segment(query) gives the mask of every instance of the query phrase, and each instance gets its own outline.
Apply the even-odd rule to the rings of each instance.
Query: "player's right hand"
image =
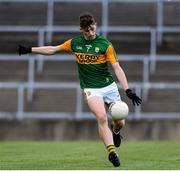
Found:
[[[130,89],[128,89],[124,92],[126,92],[126,95],[129,96],[127,97],[131,99],[134,106],[136,105],[140,105],[142,103],[142,99],[137,96],[136,93],[135,93]]]
[[[30,53],[32,52],[32,48],[31,47],[27,47],[20,45],[19,44],[17,50],[19,54],[20,55]]]

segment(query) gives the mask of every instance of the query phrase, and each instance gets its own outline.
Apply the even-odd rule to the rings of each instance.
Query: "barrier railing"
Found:
[[[108,7],[110,3],[115,3],[113,2],[120,3],[155,3],[157,8],[156,9],[156,25],[155,27],[157,35],[158,33],[157,40],[159,42],[163,41],[162,40],[162,36],[164,25],[164,14],[163,16],[164,8],[164,4],[168,2],[169,3],[171,3],[171,1],[165,0],[91,0],[91,3],[101,3],[101,10],[102,8],[101,15],[102,17],[101,22],[103,27],[105,28],[103,33],[102,34],[106,37],[108,31],[109,15],[109,9]],[[46,19],[46,26],[48,27],[48,31],[47,38],[46,36],[48,42],[51,42],[52,36],[52,30],[54,22],[54,3],[58,3],[56,2],[63,3],[90,3],[90,1],[88,0],[0,0],[0,3],[5,3],[9,2],[18,3],[30,3],[28,2],[37,3],[47,3],[47,10],[45,15],[47,16]],[[179,2],[179,0],[173,0],[173,2]]]
[[[104,32],[105,30],[109,32],[115,32],[124,33],[122,32],[134,33],[138,32],[139,33],[149,33],[150,35],[150,43],[149,54],[151,55],[146,55],[150,58],[151,62],[150,71],[153,72],[154,72],[155,68],[155,63],[154,65],[156,54],[156,30],[150,27],[138,27],[140,26],[128,27],[112,26],[108,27],[108,29],[103,26],[101,26],[98,28],[98,32]],[[40,27],[16,26],[12,27],[8,26],[3,26],[1,27],[0,28],[0,32],[7,32],[11,31],[16,32],[37,32],[38,40],[38,46],[43,46],[45,42],[44,43],[46,33],[49,31],[49,27]],[[52,33],[53,32],[76,32],[74,33],[79,32],[79,27],[75,26],[55,26],[51,28]],[[39,55],[38,66],[38,71],[41,72],[42,72],[43,68],[43,59],[41,55]]]
[[[0,83],[0,90],[1,88],[5,89],[9,89],[16,88],[18,92],[17,101],[17,111],[13,112],[0,112],[0,118],[11,119],[19,119],[21,120],[26,118],[43,119],[94,119],[94,117],[92,113],[88,112],[83,112],[82,95],[80,88],[78,83],[70,83],[72,84],[66,83],[37,83],[37,82],[33,84],[33,89],[60,89],[58,90],[65,89],[75,89],[76,93],[76,110],[73,112],[45,112],[47,111],[40,112],[28,112],[24,111],[24,93],[25,89],[29,86],[27,83],[20,83],[22,84],[14,83]],[[134,112],[129,114],[129,119],[136,119],[134,120],[141,119],[180,119],[180,111],[175,113],[171,112],[165,114],[160,112],[143,112],[141,111],[141,107],[139,106],[140,107],[135,107],[135,108]],[[130,83],[130,86],[133,87],[138,95],[141,96],[141,93],[142,89],[171,89],[173,88],[180,89],[180,83],[147,83],[143,84],[139,83]]]

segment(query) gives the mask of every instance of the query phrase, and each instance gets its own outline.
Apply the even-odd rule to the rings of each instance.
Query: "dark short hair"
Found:
[[[84,13],[79,16],[80,23],[80,27],[83,29],[87,28],[89,25],[90,27],[90,25],[95,23],[95,20],[93,15],[89,13]]]

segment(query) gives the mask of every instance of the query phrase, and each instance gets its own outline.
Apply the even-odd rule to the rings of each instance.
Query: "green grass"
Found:
[[[79,170],[83,169],[84,170],[100,170],[98,169],[104,170],[119,169],[126,170],[130,169],[137,170],[180,170],[180,142],[170,141],[151,141],[129,142],[123,142],[122,146],[117,150],[121,158],[121,162],[122,166],[119,168],[114,168],[107,158],[107,152],[102,142],[90,142],[77,141],[71,142],[56,142],[44,142],[40,141],[32,142],[27,141],[15,142],[6,142],[1,141],[0,144],[0,170],[25,170],[30,169],[36,170],[40,169],[47,170],[75,169]]]

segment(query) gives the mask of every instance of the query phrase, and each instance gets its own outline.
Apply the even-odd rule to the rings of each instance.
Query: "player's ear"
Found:
[[[83,30],[80,26],[80,32],[83,32]]]

